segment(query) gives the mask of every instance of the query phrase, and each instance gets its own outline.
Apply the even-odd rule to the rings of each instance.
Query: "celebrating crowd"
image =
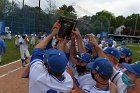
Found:
[[[58,34],[61,25],[57,22],[56,22],[53,27],[51,33],[36,45],[32,54],[30,63],[22,73],[22,77],[29,77],[29,93],[140,93],[140,69],[139,71],[140,65],[140,61],[139,61],[132,63],[132,57],[133,55],[131,49],[125,47],[125,43],[123,41],[122,44],[118,48],[114,48],[116,47],[116,43],[111,38],[106,40],[104,40],[97,42],[96,38],[91,34],[87,34],[86,36],[86,40],[82,38],[82,37],[78,28],[74,28],[71,34],[71,38],[69,41],[66,36],[65,38],[60,38]]]

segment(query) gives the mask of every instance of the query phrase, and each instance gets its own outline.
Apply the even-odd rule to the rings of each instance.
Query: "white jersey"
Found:
[[[35,40],[36,34],[31,34],[31,39],[34,40]]]
[[[113,47],[115,48],[117,44],[116,41],[113,40]]]
[[[93,86],[89,93],[110,93],[110,87],[106,90],[102,90],[98,88],[95,86]],[[110,84],[109,83],[109,85],[110,85]]]
[[[78,77],[77,80],[79,84],[79,87],[84,91],[87,93],[89,93],[89,92],[96,83],[97,82],[93,80],[91,75],[92,74],[89,73],[85,74],[81,76]]]
[[[84,45],[88,44],[88,42],[89,40],[85,38],[83,39]]]
[[[19,39],[20,46],[20,50],[28,50],[28,44],[21,36]]]
[[[124,84],[122,80],[122,75],[124,74],[120,71],[118,71],[111,77],[111,81],[117,86],[117,93],[126,93],[126,91],[127,85]]]
[[[54,47],[56,45],[57,39],[53,38],[52,41],[51,45]]]
[[[65,93],[70,93],[73,87],[73,81],[70,75],[65,71],[63,74],[64,78],[65,76],[64,80],[61,81],[54,77],[55,76],[49,75],[49,74],[46,68],[46,66],[45,68],[42,62],[41,61],[43,60],[37,59],[34,60],[30,63],[34,62],[36,63],[32,64],[30,68],[30,72],[29,79],[30,77],[29,86],[29,93],[62,93],[60,92]],[[38,62],[35,62],[36,60]]]
[[[10,39],[11,39],[11,31],[8,31],[7,38]]]

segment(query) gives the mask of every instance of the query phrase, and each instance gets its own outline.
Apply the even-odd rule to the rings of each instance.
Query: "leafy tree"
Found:
[[[72,7],[74,6],[69,5],[71,6],[66,6],[65,3],[61,8],[60,6],[58,10],[57,11],[57,15],[60,16],[60,15],[73,18],[76,19],[77,17],[77,15],[74,8]]]
[[[118,27],[122,25],[124,25],[125,19],[126,18],[122,16],[118,16],[117,18],[116,16],[116,26]]]

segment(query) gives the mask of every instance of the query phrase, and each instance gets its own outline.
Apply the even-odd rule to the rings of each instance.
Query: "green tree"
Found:
[[[57,15],[59,16],[63,15],[62,16],[70,17],[76,19],[77,17],[77,15],[74,8],[72,7],[74,6],[69,5],[71,6],[67,6],[64,4],[63,6],[59,7],[59,9],[57,11]]]
[[[117,18],[116,16],[116,26],[118,27],[122,25],[124,25],[125,19],[126,18],[122,16],[118,16]]]

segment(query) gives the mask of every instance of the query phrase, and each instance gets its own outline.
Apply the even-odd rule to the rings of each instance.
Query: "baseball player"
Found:
[[[121,45],[117,47],[118,50],[122,50],[121,49],[126,47],[126,41],[124,39],[121,43]]]
[[[126,63],[131,64],[132,62],[132,57],[133,53],[132,53],[131,49],[127,48],[121,48],[120,52],[121,54],[118,66],[118,69],[123,70],[123,66],[122,63]]]
[[[126,70],[125,70],[123,74],[121,71],[115,71],[115,72],[111,78],[111,80],[115,85],[116,83],[117,89],[117,93],[139,93],[140,91],[140,87],[139,89],[140,83],[140,78],[139,80],[140,76],[140,69],[139,71],[140,65],[140,61],[138,61],[132,64],[123,63],[123,65]]]
[[[33,52],[30,65],[30,70],[29,79],[30,77],[29,86],[29,93],[70,93],[73,87],[73,82],[71,77],[66,71],[65,72],[68,61],[66,56],[64,52],[60,51],[61,50],[53,49],[53,48],[48,50],[44,53],[44,51],[43,51],[49,42],[53,37],[55,35],[58,33],[60,26],[60,25],[57,21],[54,25],[52,33],[47,37],[43,40],[37,45],[36,46]],[[45,63],[45,67],[43,63],[43,61]],[[43,59],[43,54],[44,54],[44,58]]]
[[[112,88],[111,85],[112,84],[109,80],[113,74],[113,68],[111,63],[108,59],[104,58],[103,58],[97,57],[99,58],[96,58],[94,62],[91,62],[87,64],[87,69],[88,67],[91,71],[91,75],[93,80],[88,80],[88,79],[83,77],[83,81],[84,79],[88,81],[83,83],[84,87],[85,88],[87,89],[83,91],[80,88],[75,85],[74,86],[74,90],[78,93],[118,93],[114,90],[113,92],[111,88]],[[87,74],[89,78],[91,76]]]
[[[120,53],[118,49],[117,51],[117,49],[112,47],[109,47],[103,50],[103,51],[111,62],[114,68],[117,69],[118,69],[117,66],[119,62],[120,57]]]
[[[0,63],[1,65],[2,55],[2,51],[3,49],[5,55],[6,51],[6,45],[3,39],[0,39]]]
[[[35,43],[36,35],[35,33],[33,34],[31,34],[31,45],[33,45],[34,47]]]
[[[8,40],[11,40],[12,36],[11,38],[11,32],[8,28],[7,36]]]
[[[88,64],[87,63],[87,67],[91,69],[91,73],[92,77],[96,82],[96,83],[91,89],[89,93],[110,93],[110,84],[109,80],[113,74],[113,68],[111,63],[108,59],[104,58],[98,58],[96,59],[95,60],[95,61]]]
[[[30,55],[28,50],[28,46],[29,40],[27,36],[27,35],[24,34],[23,36],[19,38],[20,50],[21,59],[22,63],[22,66],[25,67],[25,62],[29,57]],[[25,55],[26,57],[27,58],[24,57]]]
[[[16,49],[19,45],[19,41],[20,35],[15,35],[15,43]]]

